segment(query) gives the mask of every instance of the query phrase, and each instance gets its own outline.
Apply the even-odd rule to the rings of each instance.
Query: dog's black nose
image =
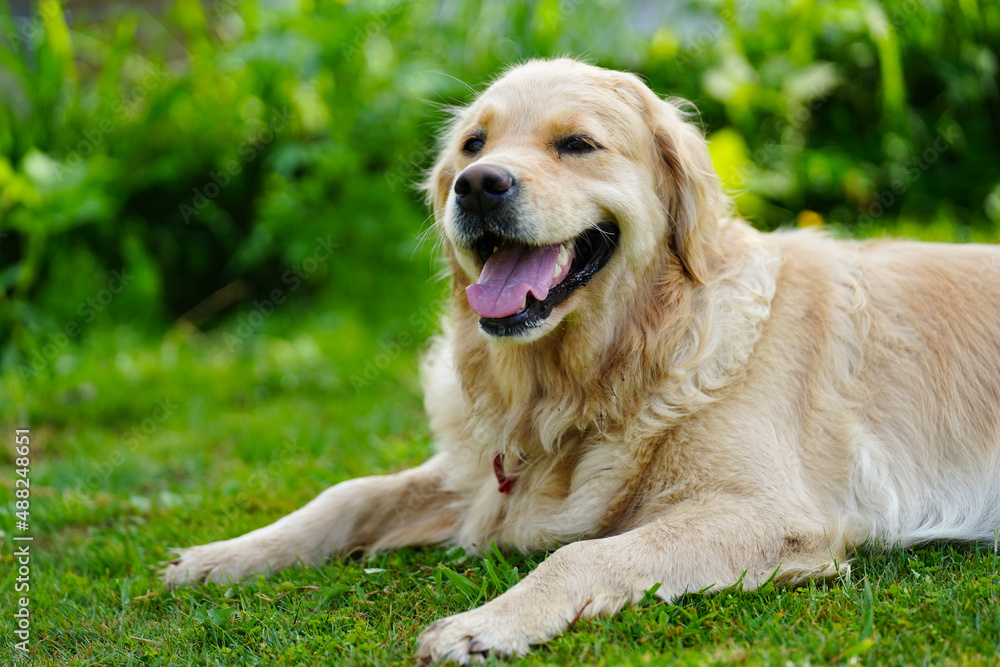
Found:
[[[504,170],[490,165],[472,165],[463,171],[455,181],[454,190],[457,196],[457,202],[462,209],[469,212],[486,213],[492,210],[502,203],[513,191],[514,181],[513,176]]]

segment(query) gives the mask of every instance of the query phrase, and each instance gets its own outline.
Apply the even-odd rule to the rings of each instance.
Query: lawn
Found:
[[[504,591],[545,557],[508,554],[469,555],[444,548],[408,550],[331,563],[317,571],[292,571],[252,585],[164,591],[157,578],[158,565],[169,557],[169,549],[234,536],[281,517],[332,483],[359,475],[397,470],[420,462],[432,448],[420,401],[416,358],[428,334],[429,299],[378,328],[321,308],[293,310],[241,338],[238,317],[208,336],[178,325],[158,340],[112,321],[97,321],[91,336],[54,359],[52,372],[24,382],[13,372],[4,376],[1,422],[10,441],[15,427],[31,424],[30,600],[33,664],[74,665],[235,664],[408,664],[420,630],[437,617],[465,610]],[[856,555],[850,578],[792,588],[769,585],[758,591],[687,596],[673,605],[654,600],[611,618],[581,622],[518,664],[871,664],[996,664],[1000,657],[1000,585],[996,545],[945,545]],[[14,507],[5,505],[3,511],[4,561],[13,566]],[[7,575],[0,600],[5,619],[15,611],[14,574]],[[0,664],[24,663],[8,633],[0,650]],[[13,487],[15,461],[9,455],[3,484]]]
[[[435,133],[445,122],[444,106],[465,103],[505,66],[532,57],[570,54],[640,74],[658,94],[681,96],[696,103],[717,170],[741,212],[762,229],[821,223],[846,236],[896,235],[951,242],[1000,241],[1000,88],[1000,6],[993,0],[925,4],[911,0],[606,2],[512,0],[261,2],[255,0],[7,3],[0,0],[0,434],[5,444],[0,483],[11,492],[0,510],[5,572],[0,598],[4,627],[0,664],[76,665],[409,664],[422,627],[498,595],[539,563],[545,555],[467,554],[442,547],[332,562],[319,570],[290,572],[244,586],[164,591],[156,574],[173,549],[238,535],[282,517],[337,481],[414,466],[432,451],[416,369],[446,292],[435,256],[426,209],[412,186],[433,162]],[[582,621],[520,664],[1000,665],[1000,585],[997,544],[941,544],[855,555],[851,577],[792,588],[775,586],[638,605],[613,618]],[[31,656],[15,651],[20,599],[28,599]],[[16,429],[30,428],[29,462],[15,448]],[[29,565],[14,556],[31,535]],[[29,514],[16,504],[30,480]]]

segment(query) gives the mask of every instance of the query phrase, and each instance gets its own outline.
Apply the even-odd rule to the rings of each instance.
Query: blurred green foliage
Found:
[[[367,322],[408,313],[435,296],[433,243],[415,240],[428,225],[428,212],[411,186],[430,163],[442,105],[467,102],[479,86],[511,62],[531,57],[570,54],[642,74],[657,92],[694,100],[710,135],[715,164],[742,211],[763,228],[795,223],[799,210],[817,211],[798,222],[825,221],[868,235],[892,219],[953,225],[959,239],[989,237],[1000,225],[1000,155],[998,77],[1000,6],[992,0],[794,2],[620,3],[616,2],[445,0],[438,2],[285,2],[177,0],[168,6],[79,8],[67,15],[56,0],[41,0],[32,16],[16,15],[0,2],[0,364],[29,377],[47,372],[48,361],[101,316],[142,332],[159,333],[179,318],[204,329],[219,323],[234,307],[263,313],[298,292],[323,299],[322,305]]]

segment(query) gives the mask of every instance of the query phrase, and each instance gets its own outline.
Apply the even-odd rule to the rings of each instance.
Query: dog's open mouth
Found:
[[[587,284],[599,270],[607,264],[617,245],[620,230],[613,223],[605,222],[594,227],[575,238],[562,243],[543,246],[532,245],[487,232],[475,244],[475,251],[485,264],[477,283],[466,288],[469,304],[480,317],[480,327],[493,336],[514,336],[527,329],[540,326],[556,306],[564,301],[577,289]]]

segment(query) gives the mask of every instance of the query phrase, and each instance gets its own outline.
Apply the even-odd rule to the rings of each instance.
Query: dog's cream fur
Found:
[[[298,565],[316,565],[345,552],[447,542],[480,551],[492,541],[507,549],[536,550],[563,545],[512,590],[479,608],[438,621],[425,631],[417,654],[422,660],[476,660],[487,653],[518,654],[564,630],[575,617],[614,612],[659,583],[657,595],[668,600],[688,591],[759,585],[773,575],[791,582],[843,571],[850,548],[869,541],[905,545],[936,538],[989,539],[1000,525],[1000,250],[986,246],[947,246],[889,241],[843,242],[806,232],[763,234],[731,216],[701,135],[674,104],[659,99],[634,76],[562,60],[529,62],[508,72],[451,122],[428,187],[453,277],[454,307],[424,364],[426,403],[438,453],[416,470],[338,483],[303,508],[272,525],[234,539],[182,550],[164,573],[167,585],[238,580]],[[500,166],[518,178],[521,220],[536,244],[560,243],[609,218],[621,227],[619,247],[607,266],[555,310],[541,328],[513,341],[484,335],[463,294],[483,264],[455,241],[453,180],[473,161]],[[567,133],[585,132],[604,147],[584,155],[557,155],[551,141]],[[515,483],[511,494],[499,493],[492,463],[497,454]],[[483,152],[467,156],[460,147],[475,129],[486,131]]]

